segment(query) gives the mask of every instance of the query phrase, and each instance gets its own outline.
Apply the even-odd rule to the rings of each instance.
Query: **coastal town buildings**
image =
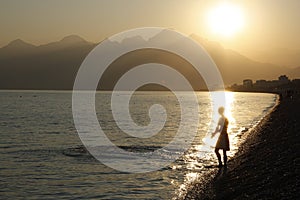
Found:
[[[235,84],[227,88],[227,89],[231,91],[250,92],[272,92],[277,93],[283,96],[290,96],[293,94],[300,93],[300,79],[297,79],[291,80],[285,75],[280,75],[277,80],[266,80],[262,79],[254,81],[250,79],[244,79],[242,85]]]

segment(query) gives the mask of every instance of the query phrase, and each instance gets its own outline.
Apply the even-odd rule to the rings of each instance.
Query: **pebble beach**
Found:
[[[254,128],[249,131],[246,140],[239,148],[238,152],[233,158],[229,160],[227,168],[213,169],[203,178],[191,186],[184,199],[298,199],[300,195],[299,180],[299,174],[300,162],[298,150],[299,146],[300,122],[300,95],[295,95],[290,98],[282,98],[269,114]]]

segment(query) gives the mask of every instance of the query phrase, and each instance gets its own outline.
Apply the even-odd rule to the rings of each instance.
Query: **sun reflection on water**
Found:
[[[235,94],[232,92],[211,92],[211,102],[212,110],[211,121],[209,125],[208,131],[206,135],[199,144],[194,144],[188,152],[184,156],[184,162],[186,166],[187,171],[184,178],[184,182],[180,185],[178,191],[176,191],[176,200],[184,197],[189,187],[196,181],[201,177],[201,173],[205,171],[209,168],[213,168],[216,164],[217,160],[214,153],[214,147],[218,138],[218,134],[211,138],[211,134],[216,126],[218,122],[220,116],[218,113],[218,108],[222,106],[225,107],[225,115],[229,121],[228,132],[230,140],[231,149],[237,149],[237,138],[231,134],[236,127],[236,123],[233,114],[233,110],[235,99]],[[217,97],[225,94],[225,102],[219,100],[223,98],[220,98]],[[229,152],[228,156],[232,158],[233,153]],[[173,165],[173,169],[177,169],[177,167]]]
[[[225,115],[229,121],[228,132],[229,135],[236,126],[235,120],[232,113],[233,111],[233,104],[235,100],[235,94],[232,92],[212,92],[211,95],[211,104],[213,108],[212,113],[212,118],[210,128],[207,134],[202,140],[203,144],[203,148],[208,149],[214,148],[215,145],[218,137],[218,134],[211,138],[211,134],[214,130],[214,129],[217,125],[220,116],[218,113],[218,108],[221,107],[221,106],[225,108]],[[219,98],[217,97],[224,95],[225,95],[225,102],[219,100],[223,98]]]

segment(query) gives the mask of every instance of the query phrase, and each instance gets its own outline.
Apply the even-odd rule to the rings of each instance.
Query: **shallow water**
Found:
[[[111,199],[169,199],[177,196],[183,195],[186,187],[189,183],[206,171],[208,166],[214,165],[216,161],[212,147],[216,138],[211,140],[207,135],[211,130],[217,120],[211,113],[210,95],[205,92],[198,92],[200,122],[196,136],[191,147],[184,155],[168,166],[154,172],[129,174],[112,169],[102,164],[87,153],[83,147],[73,123],[72,110],[72,92],[40,91],[0,91],[0,130],[1,134],[0,147],[0,194],[3,199],[21,198],[32,199],[65,199],[88,198]],[[153,137],[146,139],[129,137],[118,128],[111,114],[110,105],[110,92],[99,92],[96,96],[96,108],[98,119],[106,134],[112,142],[127,151],[138,152],[152,151],[162,147],[172,140],[180,122],[180,105],[171,92],[137,92],[132,98],[130,104],[130,110],[133,120],[140,125],[147,125],[150,121],[148,110],[151,105],[158,103],[164,106],[168,115],[164,128]],[[231,145],[230,157],[234,155],[245,131],[256,125],[259,121],[275,104],[276,96],[272,94],[234,93],[227,93],[226,113],[230,122],[229,130]]]

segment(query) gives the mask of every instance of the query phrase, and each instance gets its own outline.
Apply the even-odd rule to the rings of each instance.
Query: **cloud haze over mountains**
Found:
[[[76,35],[72,35],[64,38],[60,41],[38,46],[35,46],[18,39],[10,43],[6,46],[0,49],[0,89],[56,89],[65,90],[72,89],[76,74],[82,62],[88,54],[97,44],[88,42]],[[300,67],[291,69],[272,64],[258,62],[250,59],[232,50],[225,49],[217,43],[211,42],[203,39],[195,35],[190,36],[205,48],[211,56],[218,67],[222,75],[225,84],[228,85],[235,83],[240,83],[244,79],[275,79],[282,74],[287,74],[292,78],[296,78],[300,77]],[[122,56],[118,59],[110,66],[101,79],[99,89],[108,90],[112,89],[117,80],[127,71],[135,66],[149,62],[154,63],[154,62],[161,63],[172,66],[185,76],[191,83],[195,89],[206,89],[201,77],[195,75],[192,67],[179,58],[173,55],[155,50],[140,50],[142,51],[132,52],[125,56]],[[123,40],[121,44],[126,44],[126,42],[161,42],[156,38],[151,38],[147,41],[139,37],[134,37]],[[146,89],[160,89],[154,86]]]

